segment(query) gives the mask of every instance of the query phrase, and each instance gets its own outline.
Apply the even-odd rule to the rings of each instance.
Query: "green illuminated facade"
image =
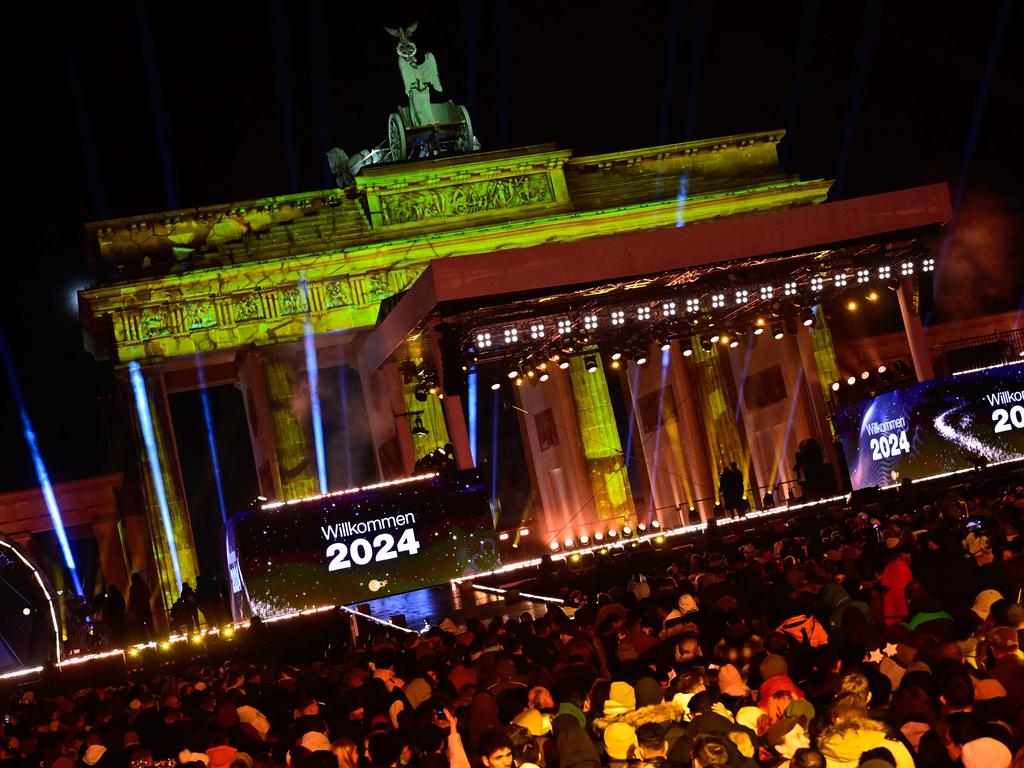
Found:
[[[367,433],[381,480],[412,473],[418,459],[451,441],[461,466],[468,464],[466,391],[420,400],[395,369],[403,360],[438,369],[437,346],[424,341],[435,321],[473,324],[498,305],[543,316],[546,297],[575,290],[590,303],[612,289],[642,296],[650,274],[642,238],[795,211],[823,204],[832,182],[785,175],[776,155],[783,131],[771,131],[581,157],[549,145],[439,157],[429,160],[364,167],[351,186],[93,223],[86,227],[88,254],[98,282],[80,294],[86,345],[96,357],[111,360],[119,370],[136,361],[151,375],[163,373],[171,391],[199,361],[242,387],[261,493],[270,498],[295,498],[317,493],[307,379],[301,352],[302,338],[311,329],[322,365],[342,358],[359,374],[367,413],[358,431]],[[626,436],[620,433],[603,369],[589,374],[577,352],[567,371],[550,369],[550,379],[518,398],[522,438],[534,515],[532,543],[596,531],[608,521],[635,521],[634,496],[623,454]],[[693,337],[694,356],[683,361],[678,348],[671,353],[675,366],[691,366],[692,393],[676,369],[678,414],[659,423],[658,455],[647,451],[649,510],[675,510],[684,504],[710,515],[722,463],[734,460],[745,469],[756,463],[737,408],[743,409],[733,377],[741,362],[730,349],[703,351]],[[621,257],[633,282],[579,287],[570,273],[558,289],[547,286],[527,295],[503,295],[503,272],[490,272],[480,258],[590,245],[597,249],[619,241],[631,243]],[[401,319],[421,291],[429,264],[454,264],[463,271],[441,288],[466,291],[453,310],[435,306],[415,318],[397,345],[380,342],[394,314]],[[195,575],[189,515],[180,478],[165,472],[178,551]],[[150,525],[154,571],[167,601],[178,593],[163,564],[169,545],[158,526]],[[814,331],[814,356],[823,385],[838,372],[830,337],[823,325]],[[489,369],[481,366],[478,400],[488,396]],[[723,238],[714,260],[728,261],[730,240]],[[145,491],[147,515],[155,520],[150,491]],[[658,482],[659,471],[672,472],[673,482]],[[413,434],[418,418],[427,434]],[[688,196],[677,199],[684,177]],[[500,398],[511,398],[507,379]],[[174,452],[171,433],[163,450]],[[153,485],[142,466],[143,486]]]

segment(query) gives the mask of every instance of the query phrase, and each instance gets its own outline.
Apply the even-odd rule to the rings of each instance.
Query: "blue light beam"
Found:
[[[29,448],[36,473],[44,498],[64,559],[72,580],[76,595],[82,595],[83,591],[73,556],[67,538],[60,510],[56,500],[46,467],[39,449],[37,440],[15,372],[5,338],[0,333],[0,351],[20,416],[24,437]]]
[[[467,379],[467,408],[469,439],[471,453],[473,460],[474,466],[478,466],[477,451],[478,415],[478,374],[475,372],[469,372]]]
[[[312,422],[317,465],[317,471],[320,493],[325,495],[328,491],[326,471],[323,429],[318,379],[318,366],[314,335],[312,325],[307,321],[305,325],[304,344]]]
[[[161,464],[153,427],[149,401],[144,380],[139,363],[132,361],[129,365],[130,379],[136,404],[136,408],[145,445],[155,492],[174,573],[177,585],[183,583],[176,545],[164,483]]]
[[[221,479],[216,438],[206,385],[205,374],[202,365],[197,365],[197,372],[200,385],[200,394],[213,472],[214,480],[222,522],[226,524],[228,518]]]

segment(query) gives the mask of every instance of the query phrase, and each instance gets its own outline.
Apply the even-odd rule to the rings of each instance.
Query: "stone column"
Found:
[[[645,513],[638,513],[638,520],[642,522],[658,519],[668,527],[688,523],[688,509],[696,504],[698,497],[687,468],[683,449],[685,425],[680,409],[675,386],[676,377],[672,371],[674,353],[670,350],[651,349],[647,365],[631,364],[627,374],[636,419],[633,443],[633,453],[642,450],[649,478],[650,496]]]
[[[906,277],[901,279],[899,288],[897,292],[901,314],[916,375],[918,382],[923,382],[934,378],[933,364],[924,335],[923,328],[917,308],[917,294],[913,277]]]
[[[119,528],[119,522],[116,518],[94,521],[91,526],[93,536],[97,542],[101,569],[105,584],[110,585],[115,585],[127,595],[129,583],[129,576],[124,549]]]
[[[567,372],[549,364],[549,381],[536,384],[526,384],[516,389],[521,428],[535,493],[540,501],[538,518],[540,530],[532,534],[541,539],[544,547],[557,538],[560,542],[571,535],[574,539],[584,533],[591,534],[603,529],[591,488],[577,420],[575,406]],[[494,393],[489,389],[482,389],[480,397],[491,397]]]
[[[673,343],[670,359],[670,375],[680,427],[679,437],[680,443],[677,462],[681,461],[687,479],[683,489],[685,497],[678,500],[685,506],[680,515],[680,522],[690,525],[705,522],[712,512],[713,502],[703,501],[713,499],[716,494],[717,480],[709,465],[705,444],[707,438],[704,424],[703,407],[692,379],[693,373],[680,353],[680,344],[689,344],[689,340],[684,339]],[[695,508],[699,517],[693,519],[689,512],[690,507]]]
[[[610,398],[601,355],[593,353],[598,370],[591,374],[586,368],[586,356],[572,356],[568,369],[580,438],[593,495],[600,519],[616,525],[628,523],[634,518],[633,501],[620,438]]]
[[[177,599],[181,586],[174,571],[171,556],[172,548],[177,556],[181,580],[195,586],[198,569],[194,540],[177,456],[163,376],[159,369],[151,368],[142,372],[148,414],[156,456],[151,456],[144,437],[138,404],[131,382],[125,382],[132,409],[134,429],[140,465],[140,477],[144,511],[159,582],[152,590],[160,593],[167,607]]]
[[[365,337],[360,337],[354,344],[355,358],[365,405],[378,473],[381,481],[411,475],[414,465],[413,449],[408,419],[396,418],[394,414],[405,412],[404,404],[396,364],[386,364],[376,371],[372,371],[367,368],[362,346]]]
[[[797,337],[797,341],[801,364],[804,375],[804,385],[808,398],[814,434],[821,447],[824,459],[831,466],[837,489],[842,485],[833,442],[833,435],[829,420],[829,410],[827,406],[814,347],[814,340],[809,332],[800,332]],[[820,304],[817,312],[825,312]]]
[[[253,454],[261,495],[272,500],[282,500],[283,496],[275,448],[274,429],[266,392],[261,356],[250,350],[242,353],[237,360],[238,380],[236,385],[242,393]]]
[[[319,493],[314,456],[310,446],[310,439],[307,424],[310,409],[304,367],[298,352],[285,345],[260,352],[267,404],[273,429],[274,448],[282,499],[304,498]]]
[[[475,466],[470,445],[467,422],[460,396],[450,395],[443,399],[443,408],[449,436],[454,449],[454,454],[457,466],[459,470],[469,469]]]

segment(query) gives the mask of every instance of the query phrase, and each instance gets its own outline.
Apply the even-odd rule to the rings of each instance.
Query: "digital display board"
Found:
[[[500,565],[488,496],[477,472],[468,471],[345,491],[311,499],[270,505],[232,516],[225,528],[225,543],[233,617],[240,621],[255,615],[267,617],[325,605],[344,605],[434,586],[456,577],[493,570]]]
[[[928,381],[840,409],[837,415],[839,432],[854,489],[897,484],[904,478],[917,479],[974,467],[979,458],[995,463],[1024,457],[1024,362]]]

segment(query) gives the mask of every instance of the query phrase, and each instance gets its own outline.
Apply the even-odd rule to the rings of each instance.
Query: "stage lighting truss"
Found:
[[[599,296],[607,299],[611,291],[584,295],[584,308],[561,310],[561,317],[535,318],[477,323],[466,322],[465,347],[472,363],[482,364],[512,357],[519,361],[527,354],[548,358],[564,370],[570,356],[583,353],[626,352],[635,365],[646,359],[645,348],[653,343],[663,346],[679,338],[681,355],[691,357],[698,344],[706,350],[724,337],[731,346],[744,331],[760,337],[768,329],[776,340],[799,323],[808,324],[807,306],[825,301],[831,288],[838,292],[879,281],[890,286],[900,279],[934,271],[935,261],[917,240],[881,246],[874,244],[856,250],[823,253],[813,264],[805,262],[784,276],[781,263],[776,269],[779,279],[743,284],[730,272],[727,284],[721,276],[701,291],[689,275],[668,276],[661,284],[664,293],[643,303],[599,305]],[[665,290],[677,285],[688,285],[689,295],[664,296]],[[522,306],[520,313],[536,312],[537,301]],[[651,289],[652,280],[641,285],[623,284],[618,287]],[[728,334],[717,333],[714,326],[731,328]],[[758,267],[767,265],[771,259],[744,266]],[[609,355],[611,364],[623,358]]]

